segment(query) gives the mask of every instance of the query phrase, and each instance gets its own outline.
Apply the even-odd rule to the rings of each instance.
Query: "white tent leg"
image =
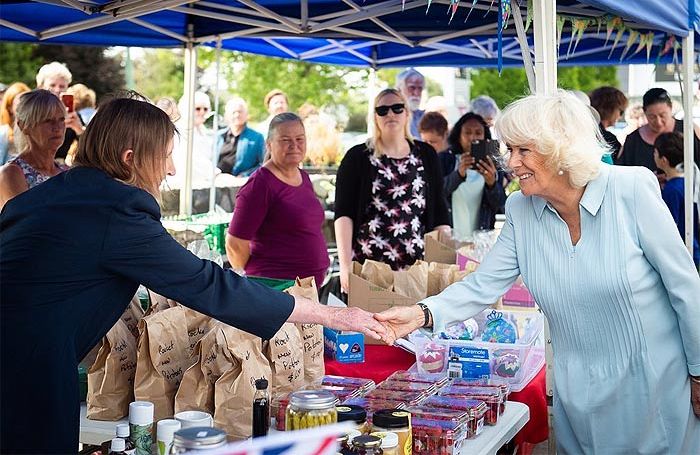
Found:
[[[367,90],[368,107],[367,114],[367,132],[370,137],[374,135],[374,97],[378,94],[377,85],[377,77],[375,68],[371,67],[369,70],[369,74]]]
[[[682,68],[683,78],[683,100],[684,120],[683,124],[684,146],[684,166],[685,172],[684,176],[685,232],[684,236],[686,245],[692,256],[693,252],[693,208],[694,168],[694,138],[693,117],[694,79],[693,75],[695,59],[694,50],[694,34],[692,29],[687,36],[683,39],[682,44],[683,64]]]
[[[517,39],[520,45],[530,93],[535,93],[535,71],[531,56],[527,38],[524,28],[519,3],[521,3],[517,1],[513,2],[512,9],[517,35]]]
[[[534,28],[535,52],[535,83],[536,93],[541,94],[551,94],[556,90],[557,84],[557,61],[556,38],[556,4],[555,0],[533,0],[534,12],[533,22]]]
[[[213,124],[212,157],[212,177],[209,196],[209,212],[213,212],[216,204],[216,181],[217,167],[219,156],[219,151],[217,147],[217,135],[219,130],[218,113],[219,112],[220,96],[219,90],[220,86],[220,61],[222,40],[218,38],[216,46],[216,74],[214,94],[214,113]]]
[[[185,47],[184,90],[184,95],[186,102],[185,111],[181,113],[183,117],[186,127],[186,131],[180,133],[186,137],[186,151],[184,184],[180,190],[180,216],[190,216],[192,213],[192,167],[193,145],[194,115],[194,96],[196,85],[196,72],[197,50],[193,43],[189,42]]]

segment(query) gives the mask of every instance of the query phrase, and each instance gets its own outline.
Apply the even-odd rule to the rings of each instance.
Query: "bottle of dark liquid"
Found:
[[[270,424],[270,398],[268,390],[268,381],[265,379],[259,379],[255,381],[256,392],[254,396],[253,407],[253,437],[267,436]]]

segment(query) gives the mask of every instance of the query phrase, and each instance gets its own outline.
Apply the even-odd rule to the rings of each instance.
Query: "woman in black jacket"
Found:
[[[475,229],[494,229],[496,213],[504,213],[506,195],[502,183],[506,174],[498,170],[492,158],[476,162],[471,153],[472,141],[491,139],[490,129],[481,116],[469,112],[459,119],[448,136],[449,149],[438,154],[444,178],[444,191],[451,214],[454,238],[463,240],[471,236]]]
[[[335,229],[341,273],[341,287],[347,292],[349,275],[353,260],[360,262],[370,259],[386,263],[396,270],[406,267],[423,257],[423,234],[434,229],[449,229],[449,216],[442,188],[442,175],[436,151],[427,144],[412,139],[409,130],[410,120],[404,97],[396,89],[385,89],[375,98],[374,135],[366,143],[352,147],[343,158],[337,174],[335,209]]]

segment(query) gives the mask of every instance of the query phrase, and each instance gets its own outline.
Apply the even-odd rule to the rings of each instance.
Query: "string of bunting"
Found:
[[[604,27],[606,35],[604,47],[613,39],[612,45],[608,57],[610,59],[622,40],[627,37],[619,60],[621,62],[626,58],[630,58],[645,50],[647,63],[651,58],[651,52],[656,42],[663,43],[660,47],[656,59],[656,64],[665,55],[673,51],[673,62],[678,62],[678,52],[682,46],[674,35],[664,34],[661,40],[657,40],[657,35],[655,31],[641,32],[625,24],[621,17],[607,15],[596,18],[557,14],[556,18],[557,36],[557,49],[559,49],[562,39],[563,30],[570,24],[570,34],[565,58],[567,59],[575,53],[581,40],[589,29],[594,30],[599,36]],[[503,65],[503,32],[507,27],[512,10],[511,0],[482,0],[483,4],[490,2],[489,7],[484,14],[483,18],[494,10],[494,6],[497,2],[498,16],[497,36],[498,44],[498,70],[500,75]],[[452,22],[459,9],[460,0],[450,0],[446,13],[450,16],[448,24]],[[527,14],[525,24],[526,33],[532,24],[534,11],[533,0],[527,0]],[[466,23],[480,0],[464,0],[469,3],[469,8],[464,21]],[[433,0],[427,0],[426,15],[430,8]],[[402,0],[402,10],[406,1]]]

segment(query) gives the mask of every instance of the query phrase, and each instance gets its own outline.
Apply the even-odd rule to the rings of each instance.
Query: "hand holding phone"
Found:
[[[64,93],[63,92],[60,96],[63,103],[67,109],[68,112],[74,112],[74,98],[72,94]]]
[[[486,140],[473,141],[471,147],[471,154],[475,161],[472,167],[474,169],[476,169],[476,164],[482,161],[486,161],[487,156],[494,157],[498,154],[499,148],[499,144],[497,140],[486,139]]]

